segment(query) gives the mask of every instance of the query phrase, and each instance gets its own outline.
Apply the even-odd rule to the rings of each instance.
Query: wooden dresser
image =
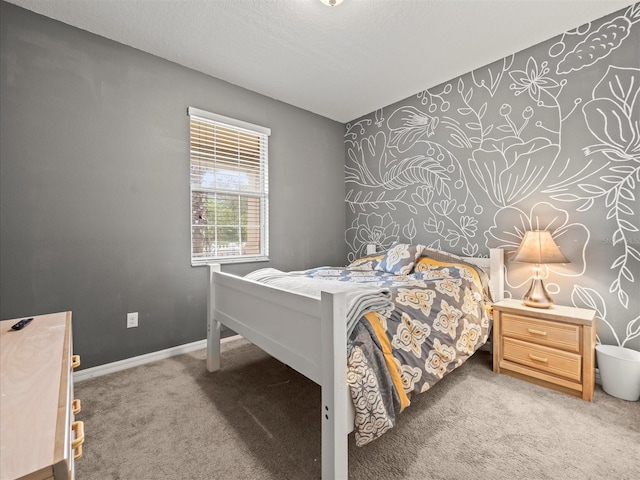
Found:
[[[534,308],[523,305],[521,300],[507,299],[494,304],[493,343],[494,347],[493,370],[498,373],[505,373],[544,386],[580,397],[589,402],[592,398],[594,389],[595,371],[595,342],[596,338],[595,311],[586,309],[554,305],[550,309]]]
[[[32,322],[21,330],[12,330],[11,326],[21,319],[0,321],[0,480],[24,479],[29,480],[61,479],[65,480],[74,478],[73,461],[82,454],[82,444],[84,440],[84,424],[75,420],[74,415],[80,411],[80,402],[73,399],[73,368],[79,366],[79,358],[72,355],[71,311],[47,315],[35,316]]]

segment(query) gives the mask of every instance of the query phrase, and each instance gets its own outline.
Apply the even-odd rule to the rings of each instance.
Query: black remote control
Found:
[[[34,318],[26,318],[28,319],[23,319],[19,321],[10,327],[14,330],[20,330],[29,324],[33,319]]]

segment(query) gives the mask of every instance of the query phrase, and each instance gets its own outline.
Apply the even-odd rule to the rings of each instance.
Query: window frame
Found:
[[[188,107],[187,112],[189,119],[189,164],[190,212],[189,216],[190,222],[190,253],[192,266],[200,266],[215,263],[225,264],[232,263],[244,263],[269,261],[269,199],[268,176],[268,138],[272,131],[268,128],[192,107]],[[231,190],[219,187],[207,188],[193,182],[192,173],[193,164],[192,137],[192,118],[238,132],[259,136],[261,140],[259,153],[260,159],[259,177],[261,186],[258,192],[239,189]],[[194,204],[194,192],[204,192],[225,195],[235,195],[256,198],[260,199],[259,221],[260,239],[260,254],[245,255],[211,256],[198,258],[194,257],[194,229],[196,225],[193,220]]]

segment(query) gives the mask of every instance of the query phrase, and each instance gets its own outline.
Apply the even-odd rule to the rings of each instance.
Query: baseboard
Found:
[[[73,379],[75,383],[138,366],[179,355],[206,348],[206,339],[166,349],[102,365],[81,370],[73,373]],[[221,339],[221,343],[224,343],[241,338],[240,334]]]
[[[206,339],[147,354],[134,357],[127,359],[81,370],[73,374],[74,383],[80,382],[86,380],[108,374],[160,360],[206,348]],[[224,343],[242,338],[238,334],[221,339],[221,343]],[[599,369],[595,367],[595,384],[601,384]],[[492,345],[488,342],[480,349],[487,350],[491,353]]]

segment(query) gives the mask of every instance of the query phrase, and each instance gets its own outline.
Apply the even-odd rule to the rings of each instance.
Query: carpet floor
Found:
[[[211,374],[206,371],[203,350],[77,383],[74,395],[82,400],[82,411],[77,417],[85,422],[86,438],[83,457],[76,462],[76,480],[162,480],[230,479],[301,480],[320,478],[320,387],[242,339],[223,344],[222,370]],[[490,355],[480,352],[426,393],[415,398],[392,430],[365,447],[356,447],[351,434],[349,440],[349,476],[350,480],[439,479],[462,480],[571,479],[628,480],[640,478],[640,402],[629,402],[606,395],[598,385],[592,402],[587,402],[516,379],[492,373]]]

